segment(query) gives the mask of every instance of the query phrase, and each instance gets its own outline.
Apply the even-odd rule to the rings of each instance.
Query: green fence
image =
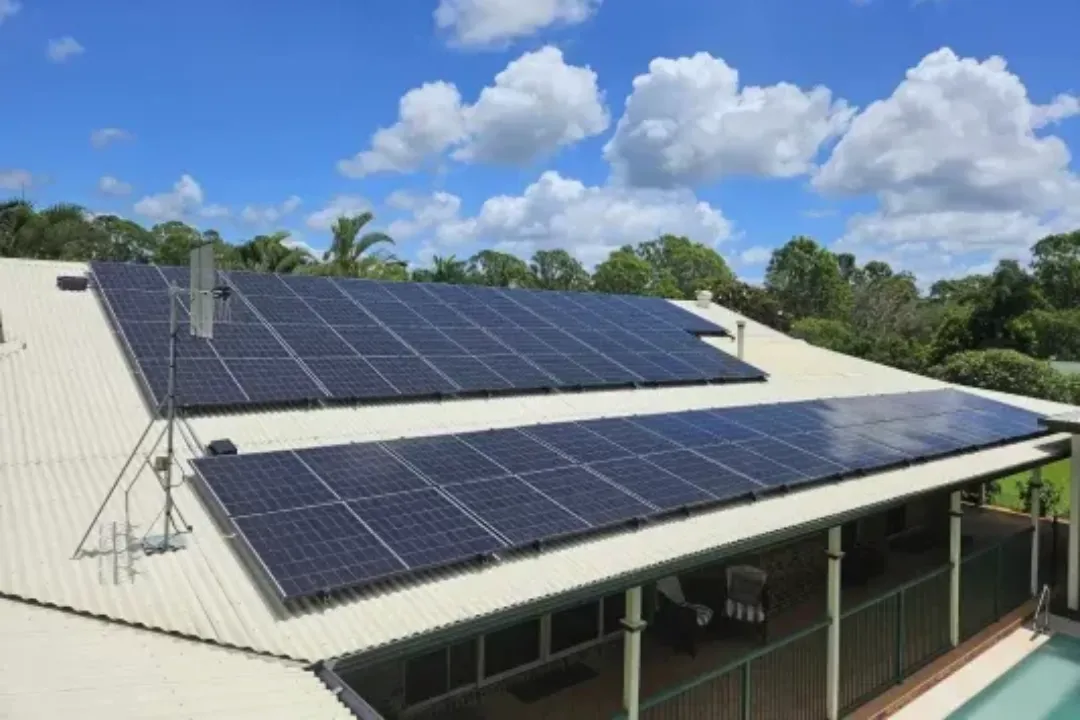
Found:
[[[676,687],[642,700],[640,716],[642,720],[820,720],[826,716],[826,638],[829,621],[822,620],[803,630]],[[852,710],[903,680],[950,648],[948,615],[951,568],[947,564],[841,613],[840,705],[844,713]],[[971,554],[961,560],[961,640],[968,638],[1029,600],[1030,529]],[[621,712],[614,720],[626,720]]]

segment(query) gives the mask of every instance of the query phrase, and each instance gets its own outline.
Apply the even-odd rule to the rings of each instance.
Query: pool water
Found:
[[[950,720],[1080,720],[1080,640],[1057,634],[949,716]]]

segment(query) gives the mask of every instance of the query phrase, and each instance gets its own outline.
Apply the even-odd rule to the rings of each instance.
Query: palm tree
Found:
[[[380,232],[366,233],[359,237],[361,229],[375,218],[371,212],[365,212],[352,217],[346,216],[339,217],[332,227],[333,238],[331,246],[322,259],[332,265],[334,275],[357,277],[367,277],[376,266],[385,262],[385,258],[374,255],[364,256],[373,247],[382,243],[394,244],[394,240],[384,233]]]
[[[288,245],[289,232],[280,231],[267,235],[259,235],[236,248],[236,257],[242,268],[263,272],[290,273],[296,271],[299,267],[310,263],[312,259],[310,253],[302,248]]]
[[[469,280],[466,262],[453,255],[445,257],[436,255],[432,259],[432,266],[430,281],[434,282],[454,284],[466,284]]]

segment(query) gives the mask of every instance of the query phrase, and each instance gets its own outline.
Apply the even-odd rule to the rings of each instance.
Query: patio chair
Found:
[[[685,651],[692,657],[696,656],[696,647],[699,634],[712,622],[714,610],[705,605],[688,602],[684,593],[681,582],[677,576],[670,576],[657,581],[657,589],[663,601],[657,613],[658,628],[665,635],[672,646],[678,651]]]
[[[724,609],[725,616],[732,621],[757,625],[763,642],[767,640],[768,634],[767,630],[769,615],[768,575],[763,569],[747,565],[727,567],[727,597]]]

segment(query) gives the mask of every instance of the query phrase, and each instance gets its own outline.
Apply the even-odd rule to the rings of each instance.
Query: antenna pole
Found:
[[[168,550],[170,541],[170,527],[172,523],[172,476],[174,457],[174,431],[176,411],[176,372],[178,321],[177,305],[179,301],[179,290],[175,283],[170,283],[169,291],[170,299],[170,351],[168,385],[166,453],[167,463],[165,470],[165,503],[163,549]]]

